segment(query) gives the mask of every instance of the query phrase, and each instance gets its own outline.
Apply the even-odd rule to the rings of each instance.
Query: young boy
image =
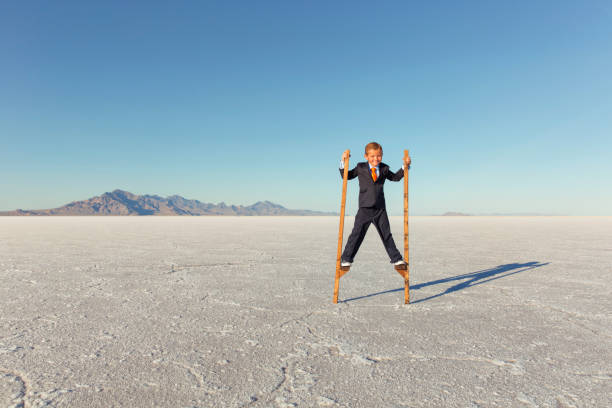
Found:
[[[403,177],[403,166],[410,168],[411,161],[410,157],[406,158],[401,169],[394,173],[390,170],[389,166],[381,162],[383,153],[381,145],[375,142],[371,142],[365,146],[365,158],[368,162],[359,162],[353,170],[348,171],[348,180],[358,177],[360,190],[358,211],[355,217],[354,226],[341,257],[341,267],[346,268],[350,267],[371,223],[376,227],[391,261],[395,267],[402,267],[406,265],[392,238],[389,222],[386,210],[383,186],[386,179],[393,181],[400,181]],[[343,178],[344,164],[347,153],[345,152],[342,157],[340,168],[340,174]]]

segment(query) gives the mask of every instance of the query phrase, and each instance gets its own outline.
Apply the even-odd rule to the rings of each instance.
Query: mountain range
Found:
[[[0,216],[87,216],[91,215],[100,216],[129,216],[158,215],[173,216],[180,215],[203,216],[213,215],[246,216],[301,216],[324,215],[338,215],[333,213],[305,210],[292,210],[268,201],[260,201],[252,205],[246,206],[227,205],[223,202],[218,204],[206,203],[195,200],[187,199],[178,195],[173,195],[165,198],[155,195],[138,195],[117,189],[82,201],[75,201],[57,208],[38,210],[26,210],[18,209],[14,211],[0,212]]]

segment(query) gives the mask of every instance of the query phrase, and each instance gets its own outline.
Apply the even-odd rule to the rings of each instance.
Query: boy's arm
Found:
[[[391,181],[398,181],[402,179],[404,174],[404,170],[405,168],[410,169],[411,159],[409,156],[404,160],[404,163],[402,164],[402,168],[395,173],[393,173],[389,168],[387,174],[387,178]]]
[[[401,169],[400,169],[396,172],[395,173],[388,168],[388,170],[386,176],[388,180],[393,181],[399,181],[403,178],[404,174],[403,165]]]
[[[350,158],[350,154],[348,149],[343,154],[340,164],[339,168],[340,170],[340,175],[342,179],[344,176],[344,167],[345,159],[346,159]],[[357,177],[357,167],[356,165],[353,169],[348,171],[348,177],[347,177],[349,180],[354,178]]]
[[[356,176],[357,178],[357,167],[356,167],[351,170],[348,171],[348,175],[347,179],[350,180],[355,178]],[[341,160],[339,169],[340,173],[340,177],[343,178],[344,174],[344,161],[342,161]]]
[[[399,181],[403,178],[405,165],[401,165],[403,167],[396,172],[395,173],[390,170],[390,167],[388,170],[386,177],[391,181]],[[407,168],[410,169],[410,165],[408,165]]]

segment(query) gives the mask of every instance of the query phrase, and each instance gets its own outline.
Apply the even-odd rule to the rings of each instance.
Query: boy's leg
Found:
[[[390,258],[392,263],[402,260],[402,256],[395,244],[390,230],[390,226],[387,214],[385,209],[379,209],[374,217],[373,222],[383,242],[383,244]]]
[[[355,254],[356,254],[361,244],[372,221],[372,215],[370,209],[359,208],[355,218],[353,229],[348,239],[341,257],[342,261],[353,262]]]

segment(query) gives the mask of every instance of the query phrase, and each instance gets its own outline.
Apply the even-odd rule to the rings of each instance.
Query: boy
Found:
[[[389,166],[381,162],[383,153],[381,145],[373,141],[366,145],[364,158],[368,161],[358,163],[354,169],[348,171],[348,180],[358,177],[360,190],[359,197],[359,208],[355,217],[354,226],[341,257],[341,267],[346,268],[350,267],[370,224],[374,224],[381,238],[392,263],[396,267],[403,268],[406,264],[396,246],[392,237],[388,218],[386,210],[383,186],[386,179],[393,181],[400,181],[403,177],[403,166],[410,168],[411,161],[410,157],[406,158],[401,169],[394,173],[390,170]],[[348,153],[344,152],[340,168],[340,174],[343,178],[344,162]]]

